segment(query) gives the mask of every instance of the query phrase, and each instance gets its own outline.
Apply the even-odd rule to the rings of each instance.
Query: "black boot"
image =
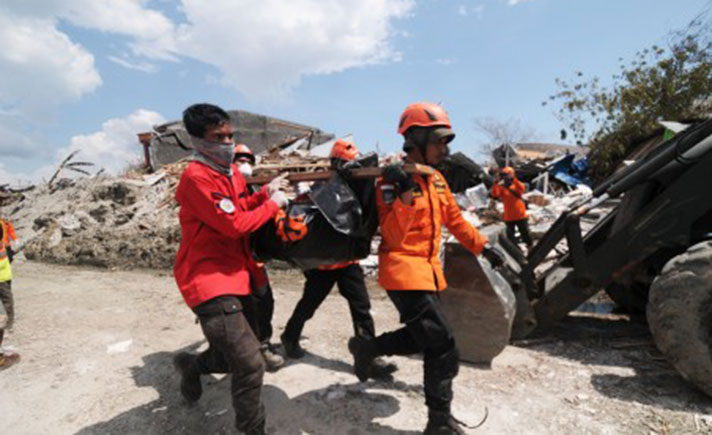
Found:
[[[245,432],[245,435],[265,435],[266,433],[265,429],[266,425],[266,421],[262,419],[262,422],[256,426],[250,429]]]
[[[371,375],[374,379],[378,379],[391,378],[391,374],[398,370],[398,366],[394,363],[390,363],[386,361],[379,357],[372,360],[371,367]]]
[[[449,411],[439,411],[429,410],[428,417],[428,422],[423,435],[464,435],[465,433],[462,429],[459,423],[452,415]]]
[[[265,342],[260,344],[260,351],[262,355],[265,362],[267,371],[271,372],[275,372],[281,368],[285,365],[285,361],[283,357],[278,353],[277,353],[269,342]]]
[[[286,333],[281,333],[280,339],[285,349],[285,352],[288,357],[294,359],[299,359],[304,357],[305,353],[304,349],[300,346],[298,338],[295,340],[290,340],[286,335]]]
[[[200,378],[200,374],[197,365],[196,356],[185,352],[181,352],[173,358],[174,365],[181,375],[181,380],[180,389],[183,396],[189,403],[193,403],[199,400],[202,394],[202,386]]]
[[[354,359],[354,372],[360,381],[364,382],[373,376],[373,362],[377,355],[375,340],[357,336],[351,338],[348,343],[348,348]]]

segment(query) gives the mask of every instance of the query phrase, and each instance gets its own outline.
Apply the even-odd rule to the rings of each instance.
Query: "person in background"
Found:
[[[280,337],[288,357],[297,359],[303,357],[305,352],[299,343],[299,339],[306,322],[313,317],[316,311],[336,284],[340,293],[346,300],[349,306],[355,336],[373,339],[375,335],[375,324],[370,312],[371,306],[362,268],[357,260],[322,266],[304,272],[305,281],[303,294],[286,325],[284,332]],[[334,144],[330,153],[331,168],[335,170],[340,169],[348,163],[356,160],[359,154],[358,150],[353,143],[339,139]],[[374,377],[385,377],[398,369],[395,365],[378,358],[370,361],[370,371]]]
[[[20,354],[3,351],[2,347],[5,331],[12,327],[14,320],[14,302],[12,292],[12,279],[11,260],[8,254],[9,241],[15,239],[14,230],[9,222],[0,219],[0,370],[6,369],[20,361]]]
[[[505,167],[500,171],[495,173],[494,183],[490,195],[492,198],[501,200],[504,207],[504,217],[507,238],[516,244],[517,240],[515,230],[518,229],[522,240],[530,250],[533,244],[529,229],[527,209],[526,204],[522,196],[526,189],[525,185],[517,179],[514,169],[511,167]]]
[[[267,370],[271,372],[277,371],[285,365],[285,360],[280,354],[276,352],[270,341],[273,333],[272,322],[274,310],[274,298],[267,271],[264,264],[257,262],[254,269],[250,271],[250,277],[251,295],[241,299],[246,308],[245,314],[252,329],[260,344],[260,351],[265,362]],[[250,148],[244,144],[236,144],[234,162],[241,174],[245,177],[252,177],[252,169],[256,162],[256,158]],[[253,194],[258,192],[258,188],[254,185],[250,187]]]

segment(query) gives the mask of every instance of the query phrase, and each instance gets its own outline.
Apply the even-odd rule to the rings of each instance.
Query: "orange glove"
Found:
[[[275,218],[276,233],[284,243],[296,242],[296,241],[300,240],[306,236],[308,231],[306,224],[304,222],[304,215],[293,217],[289,216],[282,210],[280,210]]]

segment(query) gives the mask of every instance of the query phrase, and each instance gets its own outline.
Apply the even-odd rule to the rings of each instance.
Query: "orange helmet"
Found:
[[[451,124],[447,112],[440,106],[434,103],[422,102],[418,102],[407,106],[400,118],[398,129],[398,133],[404,135],[408,129],[415,126],[422,127],[444,127],[451,129]]]
[[[251,164],[255,164],[256,159],[250,148],[244,144],[236,144],[234,151],[234,159],[237,159],[241,157],[245,157],[251,160]]]
[[[504,174],[509,175],[513,177],[515,176],[515,172],[513,168],[508,166],[506,167],[505,167],[500,171]]]
[[[334,144],[331,150],[330,154],[330,158],[335,158],[344,160],[349,161],[355,161],[359,153],[358,149],[353,142],[349,142],[342,139],[337,139]]]

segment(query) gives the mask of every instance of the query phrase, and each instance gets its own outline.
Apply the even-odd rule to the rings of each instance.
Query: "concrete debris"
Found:
[[[118,342],[107,346],[107,350],[106,353],[109,354],[125,353],[129,350],[133,342],[132,338],[124,341]]]

